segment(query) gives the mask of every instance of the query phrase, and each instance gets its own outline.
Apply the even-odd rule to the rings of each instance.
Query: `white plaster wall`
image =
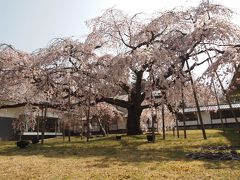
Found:
[[[227,118],[227,123],[235,123],[235,121],[236,123],[235,118]],[[223,119],[223,123],[225,123],[226,122],[224,117]],[[237,118],[240,123],[240,117]],[[221,122],[220,118],[219,120],[218,120],[220,124]],[[214,119],[214,121],[215,121],[215,120]]]
[[[127,119],[125,117],[121,120],[119,120],[117,121],[118,125],[118,129],[126,129],[126,121]]]
[[[211,117],[209,112],[201,112],[202,117],[204,124],[211,124]],[[227,118],[227,120],[226,122],[224,117],[223,119],[223,123],[234,123],[236,122],[234,118]],[[186,126],[195,125],[197,125],[197,121],[186,121]],[[219,124],[221,123],[221,119],[213,119],[212,122],[212,124]],[[183,126],[183,122],[179,122],[179,126]],[[238,121],[240,122],[240,117],[238,117]],[[200,121],[199,122],[200,124]]]
[[[53,117],[58,118],[58,114],[57,113],[50,110],[46,112],[48,113],[46,114],[48,118],[49,117]],[[41,115],[40,114],[40,116],[41,116]]]
[[[203,124],[211,124],[211,117],[209,112],[201,112],[201,115],[203,120]],[[199,119],[199,118],[198,117],[198,119]],[[199,120],[199,122],[200,122],[200,121]]]
[[[186,126],[194,125],[197,125],[197,121],[187,121],[185,122]],[[183,122],[179,122],[179,126],[183,126]]]
[[[20,108],[14,108],[4,109],[0,109],[0,117],[4,117],[17,118],[20,116],[18,115],[24,112],[24,108],[22,107],[18,107]]]
[[[24,113],[24,107],[19,107],[17,108],[1,109],[0,110],[0,117],[18,118],[19,116],[19,114]],[[55,112],[50,110],[48,111],[47,112],[47,117],[54,117],[58,118],[58,114]],[[39,116],[41,116],[41,113],[39,113]]]

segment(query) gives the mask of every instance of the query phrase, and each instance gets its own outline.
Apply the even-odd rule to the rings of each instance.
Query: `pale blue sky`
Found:
[[[197,5],[201,0],[0,0],[1,27],[0,30],[0,43],[4,43],[11,44],[18,49],[29,52],[39,48],[44,47],[54,38],[63,37],[70,37],[79,38],[88,32],[85,21],[100,15],[108,8],[115,6],[115,7],[132,13],[141,12],[149,13],[160,10],[169,9],[179,6]],[[240,8],[239,4],[237,0],[216,0],[213,2],[220,2],[236,11]]]

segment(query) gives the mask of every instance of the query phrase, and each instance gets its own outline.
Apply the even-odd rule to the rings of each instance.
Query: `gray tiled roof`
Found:
[[[229,105],[227,104],[221,104],[219,109],[218,107],[217,105],[202,106],[200,107],[200,111],[217,111],[218,109],[224,110],[225,109],[230,109]],[[186,111],[184,112],[196,112],[197,110],[197,108],[195,107],[187,107],[183,109]],[[233,102],[232,107],[236,109],[236,108],[240,108],[240,103],[234,103]]]

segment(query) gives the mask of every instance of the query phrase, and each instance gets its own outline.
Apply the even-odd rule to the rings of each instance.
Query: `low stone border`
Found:
[[[240,160],[240,154],[235,151],[232,150],[231,152],[200,152],[192,153],[188,153],[184,156],[187,158],[203,160],[205,159],[208,160]]]
[[[223,145],[221,146],[206,146],[202,147],[202,150],[240,150],[240,146],[227,146]]]

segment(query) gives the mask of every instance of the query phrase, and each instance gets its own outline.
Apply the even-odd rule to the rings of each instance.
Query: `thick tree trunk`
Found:
[[[140,118],[142,111],[140,107],[133,106],[127,109],[128,110],[127,127],[127,135],[137,135],[142,134],[142,131],[140,125]]]
[[[136,81],[133,88],[128,93],[128,101],[124,100],[112,98],[103,98],[98,101],[99,102],[103,101],[104,102],[114,105],[119,106],[123,108],[126,108],[128,112],[127,123],[127,135],[137,135],[142,134],[142,131],[140,125],[140,117],[143,109],[141,105],[145,98],[145,93],[143,93],[142,84],[143,71],[141,70],[139,71],[134,72],[136,76]]]
[[[136,82],[134,88],[133,88],[129,97],[130,106],[128,106],[127,111],[128,109],[127,127],[127,135],[137,135],[142,134],[142,131],[140,125],[140,118],[142,111],[141,104],[143,101],[145,97],[145,96],[144,92],[142,95],[142,80],[143,72],[141,71],[137,71],[139,72],[135,72],[136,78]]]

